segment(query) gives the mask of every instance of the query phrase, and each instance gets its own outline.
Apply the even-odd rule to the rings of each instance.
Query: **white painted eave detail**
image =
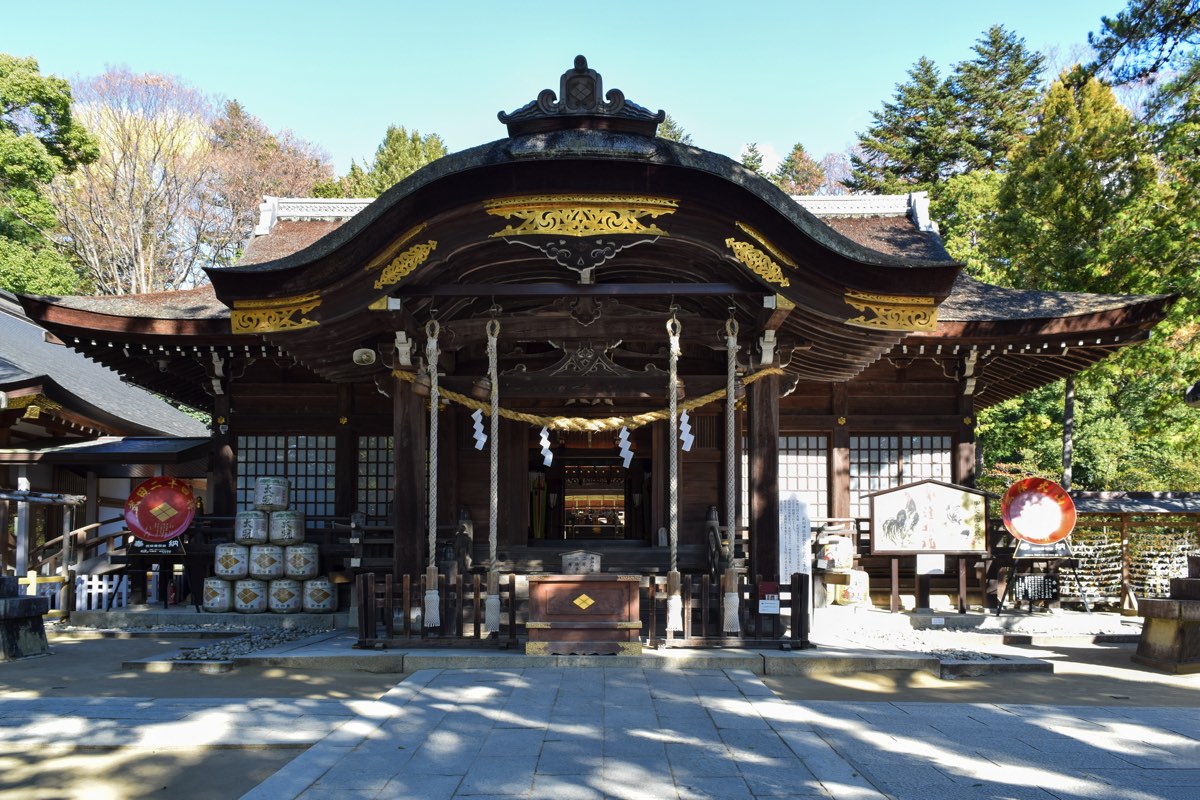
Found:
[[[309,221],[344,221],[356,215],[373,202],[373,198],[338,199],[316,198],[287,198],[264,196],[263,203],[259,205],[260,217],[254,232],[255,236],[268,235],[278,220]]]
[[[930,218],[928,192],[914,192],[909,194],[885,195],[792,195],[793,200],[812,214],[819,217],[908,216],[920,231],[938,233],[937,224]]]

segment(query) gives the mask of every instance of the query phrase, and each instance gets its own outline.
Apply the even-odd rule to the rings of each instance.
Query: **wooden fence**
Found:
[[[420,646],[470,646],[512,648],[525,638],[523,605],[528,599],[518,588],[518,577],[513,573],[500,583],[501,631],[492,637],[483,632],[485,593],[481,574],[438,578],[440,627],[424,628],[425,576],[404,576],[397,582],[390,574],[363,573],[356,580],[355,597],[358,608],[358,647],[375,649]],[[642,576],[639,589],[640,612],[645,644],[651,647],[708,647],[787,646],[799,648],[809,647],[809,576],[796,573],[780,592],[780,614],[760,614],[757,589],[762,579],[749,583],[744,575],[738,577],[740,633],[725,633],[724,604],[724,580],[715,583],[708,575],[684,575],[682,583],[683,631],[666,631],[667,589],[665,576]],[[784,625],[785,609],[792,624]]]

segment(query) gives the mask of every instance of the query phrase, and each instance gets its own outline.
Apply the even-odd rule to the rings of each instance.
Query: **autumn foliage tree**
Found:
[[[824,183],[824,171],[821,165],[809,156],[802,143],[796,143],[788,155],[778,166],[772,177],[773,182],[790,195],[807,195],[816,193]]]
[[[61,227],[57,241],[83,266],[95,291],[114,294],[145,293],[188,287],[204,281],[203,267],[229,265],[251,232],[262,193],[307,193],[315,180],[330,173],[323,156],[308,145],[271,135],[260,122],[232,103],[219,118],[209,97],[174,77],[114,69],[75,87],[75,113],[100,143],[98,159],[56,179],[50,188]]]

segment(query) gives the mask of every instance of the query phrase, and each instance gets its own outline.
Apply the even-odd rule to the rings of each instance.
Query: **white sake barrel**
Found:
[[[277,477],[260,477],[256,479],[254,501],[255,508],[264,511],[275,511],[287,509],[289,504],[289,482],[287,478]]]
[[[203,600],[202,607],[205,612],[218,613],[229,612],[232,608],[233,599],[231,583],[225,579],[213,577],[204,579],[203,590]]]
[[[333,612],[336,607],[336,594],[333,584],[327,577],[317,577],[303,582],[302,610],[307,613],[324,613]]]
[[[237,512],[235,517],[234,536],[235,542],[245,545],[265,544],[268,540],[267,512],[254,510]]]
[[[255,579],[244,579],[236,581],[233,585],[233,596],[234,610],[243,613],[264,613],[267,609],[268,582]]]
[[[319,565],[319,546],[314,544],[296,544],[285,548],[284,558],[285,562],[284,574],[288,578],[303,580],[317,577]]]
[[[302,605],[302,582],[291,579],[277,579],[270,582],[268,594],[268,607],[271,612],[278,613],[297,613],[301,611]]]
[[[292,510],[273,511],[270,515],[269,530],[269,539],[272,544],[283,546],[300,544],[304,542],[305,532],[305,521],[304,512]]]
[[[277,545],[255,545],[249,548],[249,577],[266,580],[276,579],[284,577],[283,548]]]
[[[215,555],[214,572],[218,577],[230,580],[245,578],[249,575],[249,547],[237,544],[218,544],[215,549]]]

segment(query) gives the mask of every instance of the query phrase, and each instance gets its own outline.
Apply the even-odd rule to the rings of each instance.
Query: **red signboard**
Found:
[[[145,481],[135,488],[126,502],[124,516],[129,529],[137,538],[150,542],[162,542],[170,540],[186,531],[195,515],[195,500],[189,484],[176,478],[159,476]]]
[[[1062,487],[1052,481],[1035,477],[1030,477],[1017,482],[1008,489],[1002,500],[1002,517],[1005,527],[1017,539],[1037,545],[1046,545],[1061,541],[1071,534],[1076,522],[1076,511],[1072,499]]]

